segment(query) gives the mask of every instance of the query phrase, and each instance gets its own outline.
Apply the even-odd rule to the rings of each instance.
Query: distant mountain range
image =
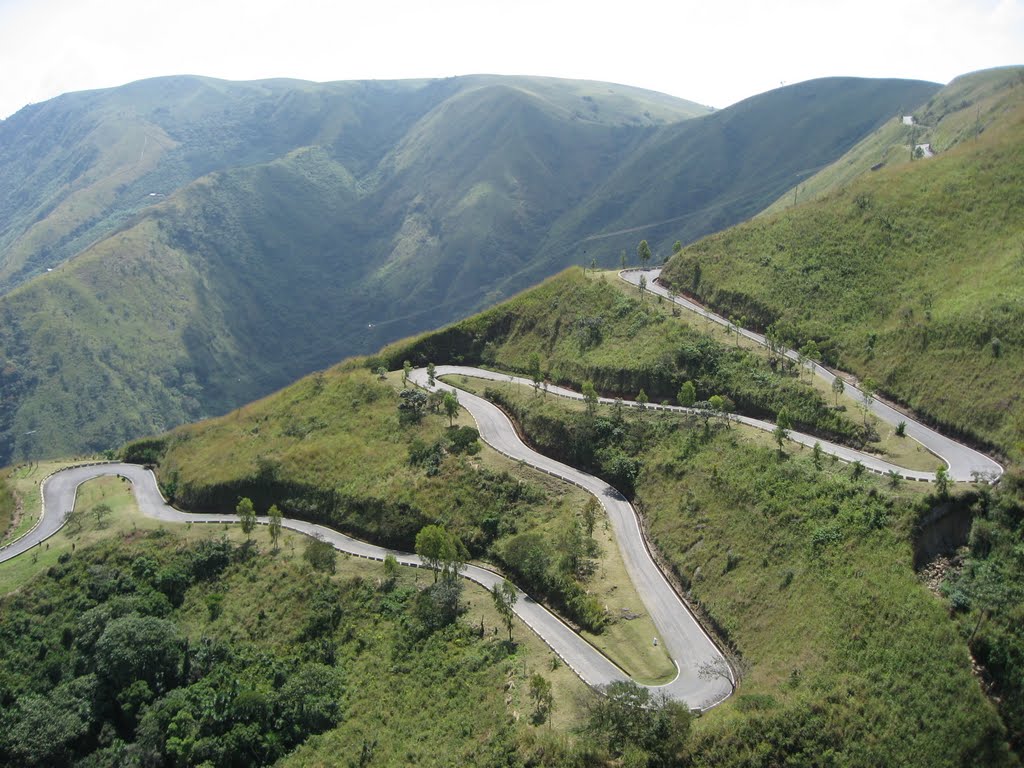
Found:
[[[604,83],[520,77],[473,76],[440,80],[313,83],[280,80],[238,84],[196,77],[160,78],[108,90],[71,94],[24,109],[0,125],[0,465],[13,459],[112,447],[128,438],[231,409],[350,354],[374,350],[387,341],[456,319],[524,288],[572,263],[615,264],[644,237],[661,258],[676,239],[686,243],[757,214],[800,181],[831,163],[891,117],[925,102],[940,86],[914,81],[831,78],[779,89],[718,112],[658,93]]]

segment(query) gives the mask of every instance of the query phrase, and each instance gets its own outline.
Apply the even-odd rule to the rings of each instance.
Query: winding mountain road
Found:
[[[873,397],[869,407],[871,412],[884,422],[896,426],[902,421],[906,422],[905,433],[942,459],[947,465],[950,478],[956,481],[984,480],[992,483],[1000,478],[1004,470],[1000,464],[989,457],[940,433]],[[789,432],[789,438],[812,447],[815,442],[821,442],[822,448],[846,461],[860,460],[868,469],[882,473],[893,471],[908,479],[934,481],[935,473],[908,470],[878,459],[870,454],[855,451],[796,432]],[[661,272],[661,268],[648,270],[632,269],[620,271],[619,276],[624,280],[638,287],[642,276],[646,281],[646,290],[668,299],[676,304],[725,327],[734,327],[727,319],[685,298],[673,293],[657,282]],[[831,384],[837,377],[832,371],[812,361],[805,363],[816,376]],[[844,378],[844,394],[858,403],[865,403],[864,393]],[[768,343],[764,335],[739,327],[738,332],[748,339],[767,348]],[[764,421],[735,416],[733,420],[771,431],[776,425]],[[796,351],[784,350],[785,356],[794,361],[800,360]]]
[[[679,672],[672,682],[651,688],[696,709],[706,709],[726,699],[733,688],[727,676],[700,676],[700,668],[709,665],[728,670],[720,651],[671,586],[649,553],[635,510],[619,492],[601,480],[539,454],[523,444],[505,413],[484,399],[458,389],[459,403],[475,418],[482,439],[499,452],[594,493],[603,506],[613,527],[628,573],[661,634]],[[55,473],[43,482],[43,510],[39,524],[21,539],[0,550],[0,564],[39,545],[63,526],[67,512],[73,508],[79,485],[98,476],[119,475],[131,481],[141,513],[152,518],[175,523],[200,522],[214,523],[237,522],[236,514],[187,514],[165,503],[152,472],[138,465],[110,463],[78,466]],[[587,683],[595,687],[626,679],[628,675],[546,609],[517,588],[516,614]],[[938,433],[876,400],[871,410],[890,424],[907,421],[906,433],[945,460],[953,480],[970,480],[980,476],[993,480],[1002,475],[1002,467],[991,459]],[[403,565],[425,567],[417,555],[390,550],[355,539],[329,528],[299,520],[285,519],[282,526],[307,535],[319,536],[347,554],[379,560],[391,554]],[[823,450],[847,461],[859,461],[876,472],[896,471],[907,479],[934,480],[934,474],[903,469],[868,454],[792,431],[789,438],[807,445],[820,443]],[[655,282],[661,270],[626,270],[619,274],[626,280],[638,285],[642,274],[648,278],[647,289],[726,326],[728,321],[683,298],[674,296]],[[437,366],[436,376],[461,375],[532,385],[528,379],[463,366]],[[490,589],[503,580],[499,574],[475,565],[467,565],[462,575]],[[411,380],[422,388],[456,390],[438,379],[430,385],[425,369],[411,372]],[[769,422],[731,415],[732,420],[770,431],[776,427]],[[582,400],[581,393],[551,385],[546,391],[559,396]],[[812,363],[815,374],[831,381],[835,374]],[[762,335],[741,329],[743,335],[759,344],[767,344]],[[863,393],[849,384],[846,393],[863,402]],[[682,407],[646,405],[657,410],[694,411]],[[603,404],[616,401],[601,397]]]

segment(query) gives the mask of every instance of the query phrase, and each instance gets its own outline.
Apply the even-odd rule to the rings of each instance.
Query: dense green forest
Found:
[[[349,764],[516,765],[518,731],[502,692],[507,681],[520,676],[514,647],[492,636],[483,639],[465,622],[439,621],[429,595],[418,590],[411,578],[382,575],[381,567],[350,569],[336,576],[299,558],[285,559],[251,545],[213,538],[188,544],[166,529],[140,536],[109,540],[65,556],[26,588],[3,599],[0,615],[0,724],[0,759],[6,764],[41,766],[271,765],[304,744],[295,764],[312,764],[327,757],[326,747],[308,738],[328,731],[330,748],[351,756]],[[383,716],[391,727],[379,728]]]

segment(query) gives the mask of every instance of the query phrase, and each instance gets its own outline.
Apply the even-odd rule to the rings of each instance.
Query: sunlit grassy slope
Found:
[[[1024,67],[1006,67],[973,73],[959,77],[920,104],[907,103],[880,128],[865,138],[834,163],[798,184],[768,207],[763,213],[776,213],[797,203],[816,199],[850,182],[859,176],[886,167],[900,166],[914,161],[915,146],[928,144],[933,153],[940,154],[948,151],[961,142],[976,138],[992,124],[1002,120],[1005,112],[1019,104],[1019,87],[1024,76]],[[914,122],[908,126],[903,120],[911,116]]]
[[[829,360],[878,383],[883,391],[948,429],[989,443],[1019,459],[1024,455],[1024,403],[1020,390],[1020,373],[1024,368],[1024,228],[1019,212],[1024,201],[1024,83],[1017,79],[1000,91],[999,108],[983,132],[936,157],[870,173],[816,201],[730,229],[691,246],[670,261],[662,276],[675,288],[695,295],[727,314],[743,315],[755,327],[775,326],[798,345],[814,338]]]

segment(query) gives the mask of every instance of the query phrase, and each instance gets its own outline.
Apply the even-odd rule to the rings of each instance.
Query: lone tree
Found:
[[[805,364],[809,363],[809,369],[812,374],[815,369],[815,364],[821,357],[820,349],[814,340],[809,340],[804,346],[801,351],[804,358]]]
[[[547,720],[554,707],[554,702],[551,683],[540,674],[533,674],[530,680],[529,689],[529,695],[534,707],[531,719],[538,726]]]
[[[540,358],[539,354],[535,352],[531,354],[529,361],[529,373],[534,386],[535,395],[539,394],[540,385],[543,381],[543,377]]]
[[[710,681],[718,679],[726,681],[730,686],[730,693],[734,693],[739,681],[749,670],[749,666],[746,662],[734,657],[729,659],[721,655],[712,659],[701,662],[698,666],[698,677],[703,680]]]
[[[268,527],[270,536],[275,552],[279,551],[279,541],[282,529],[282,514],[276,504],[270,507],[268,511],[269,524]]]
[[[842,395],[845,390],[845,383],[840,377],[836,376],[833,380],[831,387],[835,397],[835,405],[838,406],[838,399],[840,395]]]
[[[593,416],[596,414],[598,402],[598,395],[592,381],[585,381],[582,387],[582,393],[588,415]]]
[[[642,411],[646,408],[649,401],[649,397],[643,389],[640,389],[639,393],[637,394],[636,401]]]
[[[461,541],[440,525],[428,525],[421,529],[416,538],[415,551],[422,559],[426,565],[435,571],[434,579],[436,583],[439,572],[446,579],[454,578],[462,568],[468,553]]]
[[[783,452],[783,442],[788,436],[788,430],[792,428],[792,420],[787,409],[782,407],[777,416],[776,426],[772,433],[777,443],[780,454]],[[820,443],[816,443],[816,448],[820,454]]]
[[[641,240],[637,248],[637,254],[642,267],[646,267],[652,256],[651,250],[647,241],[645,240]]]
[[[695,387],[692,381],[685,381],[682,385],[679,391],[677,398],[680,405],[686,407],[692,407],[696,400],[696,392]]]
[[[454,419],[458,414],[460,408],[457,396],[453,391],[446,391],[443,397],[443,408],[450,421],[450,427],[454,426]]]
[[[407,388],[402,390],[399,394],[398,412],[400,425],[418,424],[422,419],[427,406],[428,399],[426,394],[418,389]]]
[[[105,503],[100,503],[92,508],[92,512],[96,520],[97,526],[99,528],[105,527],[104,523],[104,519],[111,511],[111,507]]]
[[[777,444],[779,453],[784,454],[783,450],[784,442],[788,435],[787,431],[781,424],[777,424],[772,434]]]
[[[398,578],[399,572],[399,564],[395,555],[388,553],[383,562],[384,584],[390,588]]]
[[[948,498],[951,484],[951,480],[946,466],[939,466],[935,473],[936,490],[940,499],[944,500]]]
[[[638,287],[641,300],[643,300],[647,287],[647,282],[646,275],[641,275],[638,282]]]
[[[412,363],[408,360],[403,361],[402,382],[404,387],[408,382],[408,380],[413,368]]]
[[[683,247],[681,241],[677,239],[673,245],[673,250],[672,248],[674,254],[680,253]]]
[[[713,412],[719,416],[719,417],[728,428],[730,425],[730,414],[734,407],[733,401],[726,396],[720,395],[713,395],[708,399],[708,404]]]
[[[73,509],[67,512],[65,516],[65,530],[72,534],[76,534],[80,533],[83,527],[83,522],[82,513]]]
[[[582,511],[583,527],[588,537],[593,537],[593,533],[596,525],[600,508],[599,504],[596,498],[590,495]]]
[[[336,572],[337,552],[331,543],[325,540],[320,533],[306,539],[303,557],[315,570],[332,574]]]
[[[435,383],[436,366],[432,362],[427,364],[427,368],[428,382],[429,386],[433,387]]]
[[[509,635],[509,641],[511,644],[513,638],[512,634],[512,630],[514,622],[514,607],[517,601],[517,594],[513,585],[508,580],[504,580],[500,583],[495,585],[492,590],[492,597],[495,608],[507,630]]]
[[[863,414],[865,428],[868,428],[868,420],[870,412],[875,400],[876,384],[869,378],[863,381],[861,388],[863,396],[861,407]]]
[[[256,524],[256,515],[253,503],[248,497],[240,499],[236,507],[236,514],[238,515],[242,530],[246,535],[248,542]]]

